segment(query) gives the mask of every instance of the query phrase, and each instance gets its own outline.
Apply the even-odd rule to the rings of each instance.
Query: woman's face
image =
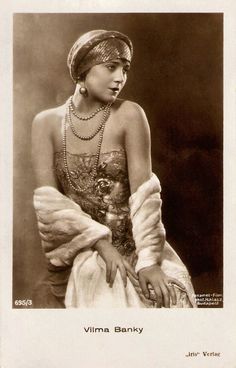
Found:
[[[91,68],[87,74],[85,80],[85,86],[88,92],[88,96],[96,100],[101,101],[104,103],[114,102],[120,92],[124,86],[126,82],[127,78],[127,74],[130,67],[130,63],[125,60],[117,59],[96,65]]]

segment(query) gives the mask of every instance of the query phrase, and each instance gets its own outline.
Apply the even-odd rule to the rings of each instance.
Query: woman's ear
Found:
[[[85,80],[89,70],[86,71],[82,73],[82,74],[78,76],[77,83],[81,84],[79,83],[84,82],[85,82]]]

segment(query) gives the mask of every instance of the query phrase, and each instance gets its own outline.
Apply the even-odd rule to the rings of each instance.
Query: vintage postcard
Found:
[[[65,367],[157,367],[205,367],[234,368],[236,364],[235,343],[236,297],[234,289],[235,279],[235,197],[234,192],[235,176],[234,159],[236,146],[235,109],[236,55],[234,40],[236,28],[236,8],[232,1],[207,2],[203,1],[138,1],[128,4],[123,1],[55,1],[45,4],[40,0],[30,3],[10,1],[8,6],[1,4],[0,42],[2,51],[0,59],[1,97],[1,236],[1,368]]]

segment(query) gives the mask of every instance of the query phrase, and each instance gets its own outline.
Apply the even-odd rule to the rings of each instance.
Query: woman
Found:
[[[187,270],[171,247],[165,241],[165,232],[161,219],[160,183],[151,170],[150,135],[148,123],[144,112],[140,106],[133,102],[121,100],[117,97],[125,85],[133,53],[133,47],[129,37],[119,32],[113,31],[95,30],[85,34],[77,40],[70,51],[68,58],[68,65],[71,76],[76,85],[74,93],[63,106],[45,111],[37,115],[34,120],[32,134],[33,160],[38,188],[35,192],[34,201],[42,243],[48,263],[48,276],[38,290],[35,305],[47,307],[123,307],[195,307],[192,287]]]

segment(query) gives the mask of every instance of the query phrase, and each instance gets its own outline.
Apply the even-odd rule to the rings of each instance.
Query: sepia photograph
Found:
[[[235,35],[236,31],[236,8],[233,0],[146,0],[109,0],[53,0],[46,2],[39,0],[10,0],[7,4],[0,0],[0,83],[1,132],[0,137],[0,240],[1,246],[0,269],[0,367],[5,368],[123,367],[140,368],[235,368],[236,334],[236,296],[235,291],[236,271],[235,232],[236,204],[235,189],[236,175],[234,159],[236,152],[236,107],[235,103],[236,63]]]
[[[12,308],[223,308],[223,13],[15,13],[13,17],[13,102],[14,166],[13,201],[14,207]]]

